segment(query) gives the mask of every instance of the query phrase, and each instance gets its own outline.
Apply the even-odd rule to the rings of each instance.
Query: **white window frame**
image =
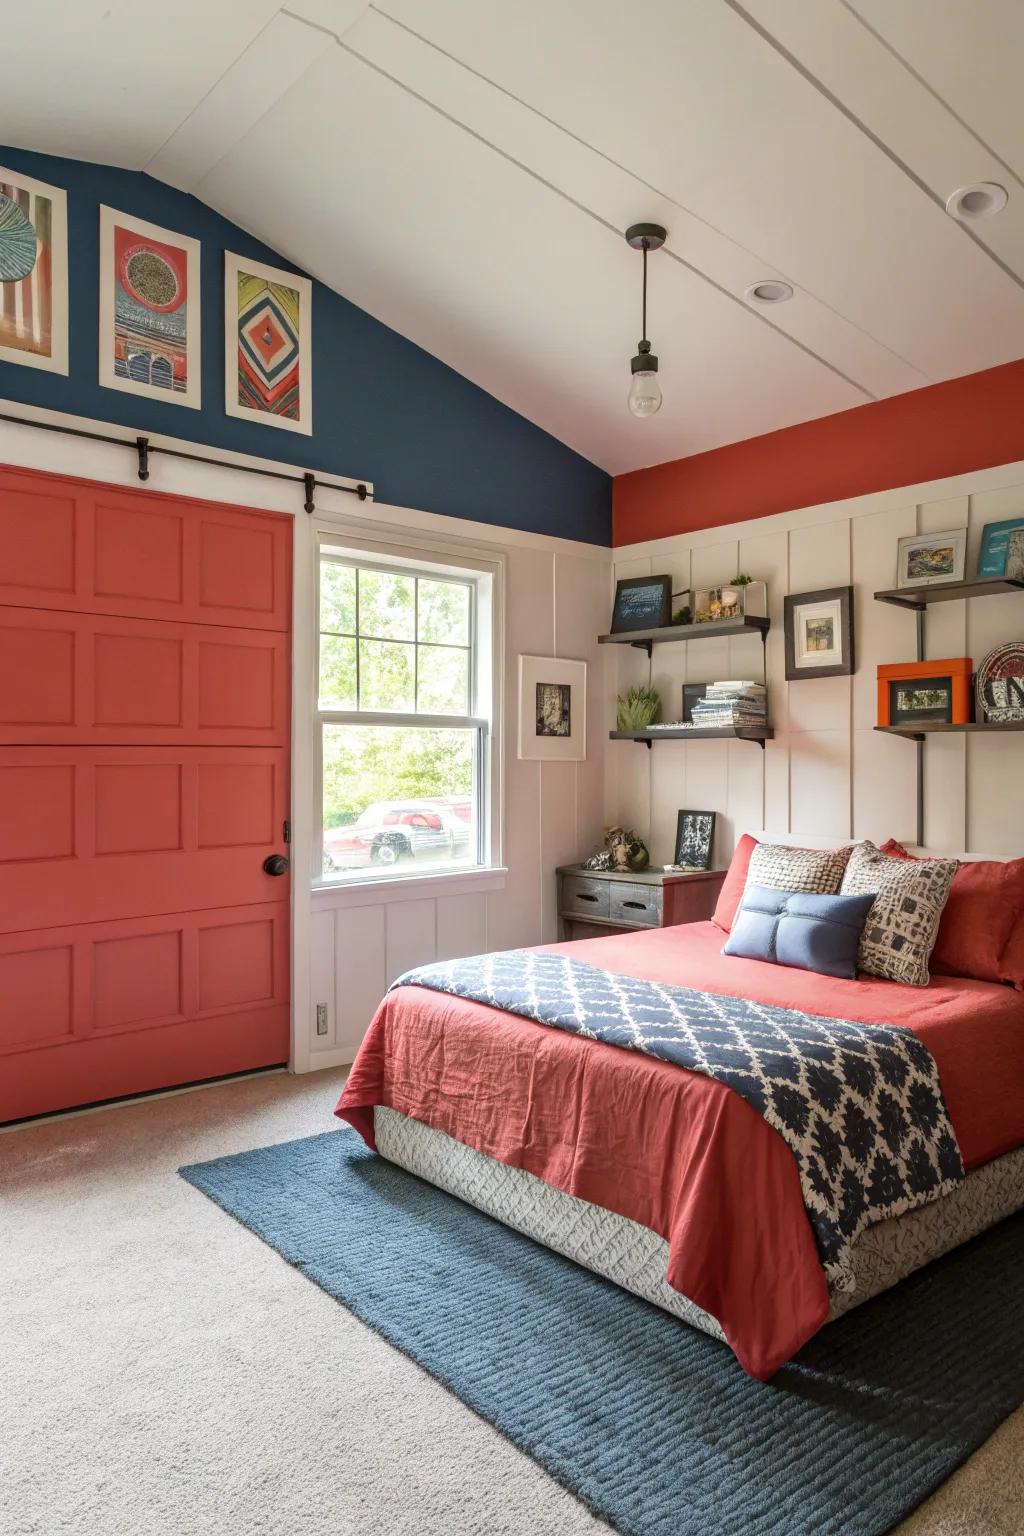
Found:
[[[314,785],[312,827],[312,888],[318,892],[355,893],[367,890],[470,887],[504,872],[501,860],[501,716],[503,560],[425,538],[403,538],[401,545],[348,533],[334,525],[319,525],[315,528],[313,734]],[[330,723],[477,730],[479,795],[476,861],[411,872],[408,865],[381,872],[323,875],[323,726]],[[350,565],[396,574],[464,581],[471,589],[470,618],[470,714],[457,716],[410,712],[321,709],[319,704],[320,564],[322,553]]]

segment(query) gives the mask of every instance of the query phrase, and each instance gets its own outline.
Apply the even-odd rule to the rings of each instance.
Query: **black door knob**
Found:
[[[281,876],[289,870],[289,859],[283,854],[272,854],[265,859],[262,866],[265,873],[271,876]]]

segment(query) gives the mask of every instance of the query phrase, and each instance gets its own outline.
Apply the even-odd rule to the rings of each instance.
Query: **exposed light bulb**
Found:
[[[651,354],[649,341],[644,340],[639,343],[638,352],[631,361],[632,381],[627,400],[631,413],[639,419],[653,416],[661,407],[663,398],[657,376],[658,358]]]

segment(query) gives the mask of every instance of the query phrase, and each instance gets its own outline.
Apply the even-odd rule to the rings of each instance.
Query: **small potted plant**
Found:
[[[625,732],[645,731],[657,718],[661,705],[660,697],[657,691],[648,687],[634,687],[629,690],[627,694],[619,696],[617,702],[617,730]]]

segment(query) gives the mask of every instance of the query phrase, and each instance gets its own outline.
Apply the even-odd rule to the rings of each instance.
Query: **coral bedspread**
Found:
[[[568,1034],[474,1002],[412,986],[389,992],[374,1018],[336,1109],[373,1146],[373,1105],[392,1107],[501,1162],[525,1169],[556,1187],[648,1226],[668,1240],[668,1282],[718,1319],[739,1361],[750,1374],[765,1380],[825,1322],[830,1304],[826,1282],[803,1204],[796,1164],[788,1147],[755,1110],[723,1084],[661,1061]],[[862,1022],[911,1027],[933,1054],[965,1164],[969,1169],[1024,1143],[1024,996],[1005,987],[965,979],[935,978],[926,990],[867,979],[851,982],[720,955],[724,934],[710,922],[560,945],[559,951],[608,970]]]

